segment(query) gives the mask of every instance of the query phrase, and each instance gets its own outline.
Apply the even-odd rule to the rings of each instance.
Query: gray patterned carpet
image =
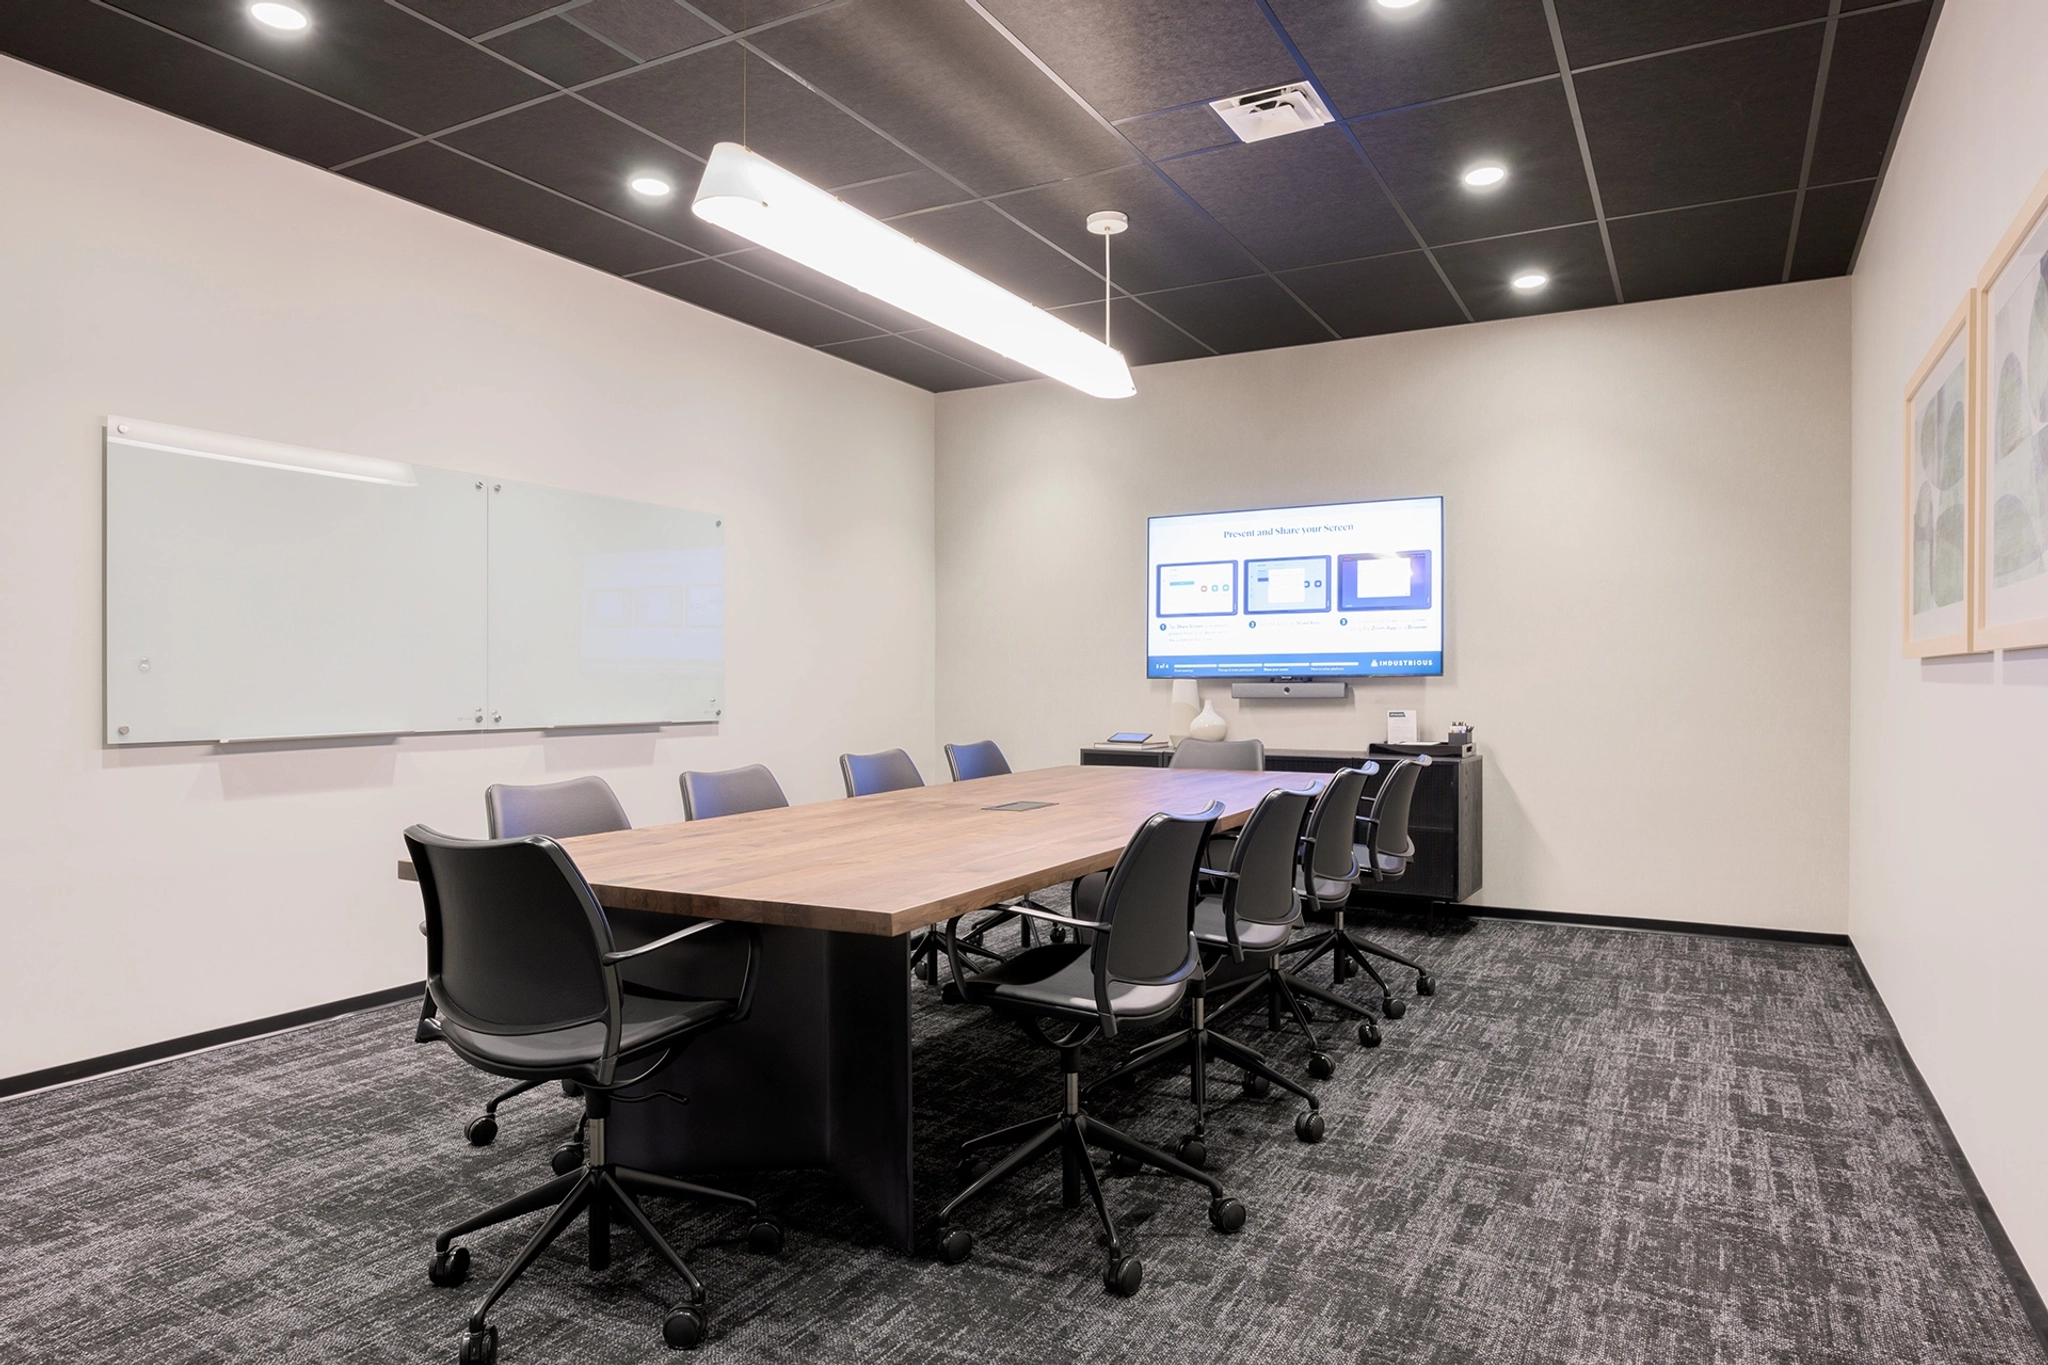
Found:
[[[1211,1161],[1250,1208],[1250,1223],[1229,1239],[1209,1231],[1202,1194],[1155,1175],[1107,1180],[1148,1268],[1143,1293],[1128,1302],[1103,1293],[1091,1218],[1059,1208],[1057,1164],[1048,1162],[970,1212],[976,1255],[959,1268],[896,1255],[828,1177],[797,1174],[750,1182],[791,1224],[791,1247],[779,1261],[712,1244],[692,1255],[712,1294],[713,1332],[702,1358],[754,1362],[1386,1362],[1390,1365],[1661,1361],[2043,1365],[2044,1357],[1893,1047],[1889,1026],[1845,949],[1490,921],[1432,940],[1394,929],[1383,935],[1425,953],[1444,985],[1368,1052],[1344,1033],[1324,1095],[1331,1133],[1319,1147],[1297,1145],[1285,1096],[1251,1101],[1227,1083]],[[460,1126],[491,1086],[442,1049],[409,1042],[414,1007],[404,1004],[0,1104],[0,1362],[450,1361],[471,1299],[524,1234],[515,1227],[475,1236],[472,1285],[436,1291],[423,1274],[432,1230],[536,1182],[572,1119],[567,1102],[544,1092],[509,1103],[496,1147],[467,1147]],[[662,1360],[657,1323],[675,1287],[625,1230],[609,1271],[589,1273],[573,1230],[510,1295],[497,1314],[506,1363]],[[1055,1103],[1053,1060],[996,1020],[943,1006],[920,985],[918,1071],[922,1202],[955,1189],[950,1143]],[[1104,1115],[1161,1141],[1181,1128],[1180,1090],[1164,1083],[1113,1097]],[[716,1215],[663,1206],[654,1217],[683,1245],[731,1232]],[[1275,1038],[1268,1050],[1299,1071],[1302,1048]],[[1236,1032],[1264,1046],[1258,1021]]]

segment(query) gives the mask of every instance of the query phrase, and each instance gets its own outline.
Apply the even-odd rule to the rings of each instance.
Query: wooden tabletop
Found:
[[[1071,766],[662,826],[577,837],[561,841],[605,906],[887,936],[900,934],[1113,864],[1138,825],[1156,811],[1197,812],[1213,799],[1225,804],[1218,828],[1240,826],[1264,793],[1276,787],[1320,787],[1317,775]],[[1037,809],[1004,811],[986,808],[1022,800],[1053,803]]]

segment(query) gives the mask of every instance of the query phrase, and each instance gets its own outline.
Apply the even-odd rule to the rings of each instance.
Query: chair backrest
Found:
[[[613,946],[608,922],[579,872],[558,844],[544,836],[491,840],[456,839],[415,824],[404,835],[417,874],[426,911],[429,988],[439,1009],[469,1029],[485,1033],[516,1034],[616,1017],[618,997],[617,971],[601,961]]]
[[[1313,791],[1276,788],[1261,798],[1234,841],[1229,871],[1237,875],[1224,886],[1225,913],[1244,921],[1271,924],[1289,923],[1297,916],[1296,861],[1301,838],[1314,798]]]
[[[1188,977],[1196,961],[1192,927],[1200,862],[1223,806],[1217,802],[1195,815],[1154,814],[1140,826],[1109,875],[1097,913],[1111,928],[1107,934],[1096,934],[1092,952],[1096,979],[1138,984],[1164,984]]]
[[[1184,768],[1244,771],[1264,771],[1264,743],[1258,739],[1211,741],[1186,737],[1177,745],[1169,766],[1178,769]]]
[[[1364,769],[1344,768],[1330,777],[1311,811],[1303,841],[1304,870],[1310,877],[1349,882],[1359,871],[1354,852],[1355,825],[1364,786],[1370,774]]]
[[[787,807],[789,803],[771,771],[763,765],[756,764],[730,770],[710,772],[684,771],[679,777],[686,819],[699,820],[753,811]]]
[[[964,781],[1011,773],[1012,769],[994,740],[962,745],[946,744],[944,748],[953,781]]]
[[[1418,758],[1405,758],[1396,763],[1384,779],[1365,813],[1374,820],[1371,851],[1377,856],[1401,859],[1411,858],[1415,852],[1408,828],[1412,801],[1423,767],[1428,766],[1429,760],[1426,755]]]
[[[516,839],[534,835],[563,838],[632,828],[630,822],[610,785],[602,777],[588,776],[554,783],[533,785],[493,784],[484,796],[491,839]]]
[[[842,754],[839,759],[847,795],[853,797],[920,787],[926,785],[909,755],[902,748],[866,755]]]

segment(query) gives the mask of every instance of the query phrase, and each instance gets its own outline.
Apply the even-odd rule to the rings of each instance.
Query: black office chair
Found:
[[[1206,1165],[1207,1062],[1210,1055],[1244,1070],[1246,1091],[1261,1096],[1276,1084],[1308,1102],[1295,1119],[1296,1138],[1306,1143],[1320,1142],[1326,1131],[1317,1096],[1274,1069],[1259,1053],[1206,1025],[1207,992],[1263,970],[1301,921],[1296,876],[1299,843],[1313,802],[1313,788],[1269,790],[1241,828],[1227,870],[1203,869],[1203,876],[1222,882],[1221,894],[1205,897],[1196,905],[1193,936],[1202,950],[1204,971],[1190,983],[1189,1027],[1158,1038],[1133,1051],[1124,1063],[1086,1088],[1084,1095],[1150,1068],[1168,1064],[1188,1067],[1195,1117],[1192,1129],[1176,1143],[1174,1154],[1197,1168]],[[1107,876],[1097,872],[1076,883],[1073,912],[1080,918],[1095,918]]]
[[[789,804],[773,773],[763,765],[755,764],[735,769],[711,772],[684,771],[679,778],[686,820],[698,820],[769,809],[786,808]]]
[[[1212,1177],[1086,1114],[1081,1101],[1078,1052],[1095,1037],[1114,1038],[1120,1023],[1159,1019],[1176,1012],[1201,966],[1191,931],[1199,859],[1222,806],[1214,802],[1197,816],[1153,815],[1139,828],[1108,877],[1096,919],[1088,920],[1020,907],[1018,913],[1092,931],[1092,942],[1036,946],[984,972],[972,972],[956,952],[950,962],[967,1000],[1017,1020],[1035,1041],[1060,1051],[1065,1099],[1060,1112],[971,1139],[962,1146],[962,1172],[974,1176],[967,1188],[943,1207],[938,1218],[937,1247],[941,1259],[956,1264],[972,1253],[973,1237],[949,1222],[961,1207],[1056,1145],[1064,1165],[1063,1203],[1075,1208],[1084,1182],[1108,1240],[1105,1285],[1119,1295],[1135,1294],[1142,1284],[1142,1263],[1127,1252],[1102,1195],[1090,1148],[1097,1147],[1202,1185],[1211,1192],[1210,1221],[1222,1233],[1243,1225],[1244,1207]],[[1005,1145],[1011,1149],[991,1166],[981,1166],[974,1153]],[[957,934],[946,934],[948,952],[957,947]]]
[[[523,786],[495,784],[486,789],[485,799],[489,836],[494,839],[543,835],[560,838],[632,828],[610,785],[600,777],[590,776],[554,783]],[[544,1083],[530,1078],[509,1087],[487,1101],[483,1114],[466,1123],[464,1135],[473,1146],[489,1146],[500,1132],[496,1112],[501,1104]],[[430,993],[423,999],[418,1038],[422,1041],[440,1037],[431,1024],[435,1009]],[[573,1143],[556,1153],[557,1172],[580,1165],[580,1153],[572,1155]],[[574,1097],[573,1086],[564,1086],[565,1091]]]
[[[953,782],[961,782],[1011,774],[1013,770],[995,740],[988,740],[962,745],[948,743],[943,746]],[[959,937],[963,948],[986,953],[986,960],[1001,961],[1001,955],[988,949],[984,938],[988,932],[1014,919],[1019,923],[1020,945],[1025,948],[1035,946],[1035,935],[1031,919],[1014,915],[1008,903],[990,907],[991,913]],[[949,1003],[960,1003],[957,985],[949,981],[944,990]],[[1049,908],[1028,895],[1018,899],[1017,904],[1045,910]],[[1065,940],[1065,927],[1055,925],[1049,934],[1050,941],[1057,943]],[[936,971],[936,957],[931,960],[931,970]]]
[[[901,748],[872,754],[841,754],[839,761],[846,794],[851,798],[922,787],[926,784],[910,756]],[[911,943],[910,967],[913,975],[922,975],[928,984],[937,985],[942,933],[937,927],[925,929]],[[1000,962],[1003,957],[976,940],[963,945],[964,951],[985,961]]]
[[[1422,770],[1432,762],[1426,754],[1396,761],[1357,818],[1353,856],[1363,875],[1369,874],[1376,883],[1402,878],[1416,851],[1409,833],[1409,813]],[[1352,881],[1316,887],[1319,901],[1333,915],[1333,927],[1300,965],[1305,966],[1326,951],[1332,953],[1333,981],[1342,982],[1362,969],[1380,989],[1382,1013],[1390,1020],[1404,1017],[1407,1002],[1391,993],[1387,982],[1369,959],[1374,956],[1415,970],[1417,994],[1427,997],[1437,992],[1434,977],[1418,963],[1358,934],[1345,925],[1345,907],[1357,878]]]
[[[631,950],[616,950],[606,914],[561,846],[545,836],[483,841],[449,838],[417,824],[404,832],[421,888],[428,924],[428,989],[436,1006],[435,1027],[460,1058],[491,1074],[521,1079],[573,1081],[584,1099],[587,1158],[580,1167],[439,1234],[429,1269],[431,1283],[450,1288],[466,1280],[471,1256],[456,1237],[553,1206],[553,1212],[508,1265],[468,1320],[459,1355],[460,1365],[493,1365],[498,1335],[486,1317],[502,1295],[580,1212],[588,1215],[592,1269],[608,1265],[611,1215],[618,1212],[683,1279],[690,1294],[663,1320],[663,1338],[672,1349],[696,1346],[705,1332],[705,1288],[643,1212],[635,1195],[694,1198],[739,1207],[751,1216],[747,1242],[762,1252],[780,1250],[783,1232],[749,1198],[613,1164],[607,1156],[605,1128],[613,1092],[646,1079],[699,1033],[746,1019],[753,1000],[760,954],[758,928],[743,925],[749,948],[737,991],[731,998],[659,999],[624,992],[619,964],[665,950],[722,924],[705,920]]]
[[[1298,951],[1312,951],[1324,944],[1324,935],[1291,941],[1266,958],[1263,972],[1228,998],[1211,1014],[1217,1020],[1262,994],[1266,1005],[1268,1028],[1277,1032],[1282,1026],[1282,1007],[1310,1044],[1307,1071],[1318,1080],[1334,1074],[1335,1062],[1324,1050],[1302,996],[1318,1000],[1359,1019],[1358,1038],[1365,1046],[1378,1046],[1383,1041],[1374,1012],[1285,968],[1285,959]],[[1353,880],[1359,873],[1352,854],[1352,830],[1365,782],[1376,766],[1363,769],[1344,769],[1330,776],[1312,808],[1300,844],[1299,888],[1308,904],[1315,904],[1312,888]]]

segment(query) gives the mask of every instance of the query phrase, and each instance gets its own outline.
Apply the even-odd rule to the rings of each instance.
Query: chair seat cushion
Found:
[[[563,1028],[523,1034],[486,1033],[468,1028],[444,1014],[439,1017],[442,1034],[458,1052],[485,1069],[516,1077],[540,1075],[592,1080],[605,1041],[605,1024],[598,1020]],[[621,1062],[652,1050],[729,1016],[735,1006],[731,1000],[668,1000],[626,994],[622,1000]]]
[[[1026,1013],[1041,1011],[1093,1018],[1097,1013],[1090,945],[1069,942],[1039,946],[1023,951],[985,972],[972,975],[962,985],[969,1000]],[[1109,989],[1111,1012],[1120,1018],[1151,1018],[1174,1010],[1184,995],[1185,983],[1156,986],[1111,981]]]
[[[1290,923],[1276,924],[1240,919],[1238,923],[1239,945],[1247,952],[1265,952],[1273,950],[1288,940],[1294,926]],[[1211,897],[1199,902],[1196,909],[1194,932],[1197,940],[1208,946],[1228,948],[1229,940],[1221,898]]]
[[[1379,870],[1383,876],[1398,877],[1403,874],[1408,858],[1386,853],[1378,854]],[[1361,868],[1370,868],[1372,855],[1367,845],[1354,845],[1354,854]]]

